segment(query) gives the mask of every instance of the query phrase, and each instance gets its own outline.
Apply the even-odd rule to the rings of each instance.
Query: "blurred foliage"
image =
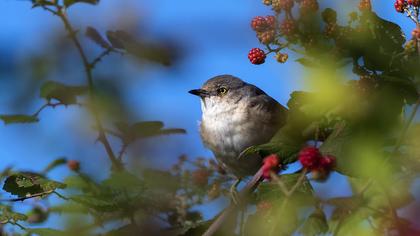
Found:
[[[335,171],[347,177],[352,189],[352,195],[325,199],[317,195],[312,182],[325,182],[330,175],[302,170],[292,173],[281,173],[260,184],[245,206],[226,221],[217,233],[227,235],[419,235],[415,219],[403,218],[398,211],[418,201],[411,190],[420,170],[419,127],[415,115],[419,106],[420,50],[420,39],[414,37],[407,41],[399,26],[382,18],[372,11],[370,0],[360,0],[359,11],[350,13],[347,24],[341,25],[337,22],[338,15],[333,8],[320,9],[317,0],[264,0],[263,3],[273,9],[275,21],[266,33],[258,28],[257,37],[266,47],[267,54],[274,53],[282,64],[287,58],[286,50],[296,51],[300,58],[296,60],[308,70],[308,85],[312,88],[311,92],[295,91],[290,96],[287,122],[268,143],[245,149],[238,159],[257,153],[262,156],[277,154],[281,159],[283,170],[297,161],[299,151],[308,144],[318,146],[323,155],[333,155],[337,160]],[[5,124],[38,122],[40,112],[49,107],[77,105],[88,110],[93,118],[93,128],[104,147],[112,166],[109,176],[101,180],[81,171],[79,162],[62,157],[57,158],[41,171],[28,172],[6,168],[0,174],[3,190],[16,198],[2,199],[0,206],[0,223],[11,225],[16,231],[1,228],[6,235],[173,235],[202,235],[212,224],[215,219],[204,219],[198,207],[230,194],[231,177],[214,161],[203,158],[190,159],[181,155],[169,170],[157,166],[149,167],[143,166],[133,173],[123,160],[127,147],[142,139],[169,134],[184,134],[186,130],[178,128],[164,128],[164,123],[159,121],[125,121],[114,106],[120,108],[117,98],[108,95],[114,93],[92,75],[96,65],[106,56],[112,53],[130,55],[140,60],[170,66],[178,57],[177,50],[168,44],[136,37],[122,30],[109,30],[103,35],[91,25],[87,27],[84,35],[104,51],[92,60],[83,47],[80,30],[74,29],[66,13],[67,8],[79,3],[98,4],[100,0],[32,0],[33,7],[45,9],[62,21],[69,38],[66,42],[76,48],[84,67],[86,80],[85,84],[75,81],[61,82],[45,78],[49,71],[45,69],[33,76],[43,77],[37,86],[40,96],[46,102],[32,115],[16,114],[0,116]],[[38,226],[57,214],[75,215],[78,220],[60,228],[50,225]],[[61,183],[48,177],[51,170],[65,165],[74,172]],[[19,204],[30,199],[40,199],[25,214],[15,211]],[[405,4],[405,10],[418,25],[419,8]],[[109,135],[117,138],[122,147],[117,153],[113,143],[109,141]],[[52,197],[60,199],[51,205],[42,203]],[[34,61],[36,65],[49,62],[41,57]],[[354,79],[349,79],[345,69],[351,69]]]

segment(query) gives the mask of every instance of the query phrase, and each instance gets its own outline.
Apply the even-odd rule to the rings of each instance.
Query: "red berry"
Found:
[[[301,4],[301,11],[306,12],[317,11],[319,9],[319,5],[317,1],[318,0],[302,0],[300,4]]]
[[[271,16],[266,16],[265,19],[267,26],[270,29],[275,29],[275,28],[277,24],[277,20],[275,16],[273,16],[269,15]]]
[[[415,7],[419,7],[420,5],[420,0],[407,0],[407,4],[410,5],[414,6]]]
[[[362,11],[371,11],[372,7],[371,5],[371,1],[369,0],[361,0],[359,4],[359,10]]]
[[[80,162],[76,160],[68,160],[67,163],[68,168],[73,171],[79,171],[80,169]]]
[[[320,158],[321,160],[321,155],[318,149],[319,148],[311,147],[304,147],[299,153],[298,158],[303,167],[309,170],[311,170],[315,169],[319,166]]]
[[[327,170],[325,171],[330,171],[335,167],[336,163],[336,159],[335,157],[330,155],[326,155],[321,158],[319,163],[320,167],[321,168]]]
[[[257,33],[257,36],[261,43],[265,44],[269,44],[274,41],[276,33],[275,30],[269,30],[259,33]]]
[[[412,32],[412,37],[415,39],[419,40],[420,38],[420,28],[415,28]]]
[[[194,185],[204,187],[202,186],[206,186],[208,183],[208,177],[210,176],[210,172],[208,170],[204,169],[199,169],[192,172],[192,181]]]
[[[404,1],[402,0],[397,0],[394,4],[394,8],[395,8],[397,12],[402,13],[404,12],[404,9],[406,5]]]
[[[268,179],[270,179],[270,173],[272,172],[276,172],[279,170],[280,160],[279,162],[279,158],[276,154],[272,154],[263,159],[263,167],[262,165],[263,170],[263,178]]]
[[[283,35],[288,36],[292,34],[293,32],[294,34],[295,28],[295,24],[293,20],[287,19],[281,23],[280,30],[281,31]]]
[[[248,54],[248,58],[252,64],[257,64],[255,65],[263,64],[265,61],[266,55],[264,51],[262,49],[258,48],[254,48],[250,50]]]
[[[268,25],[267,24],[266,18],[265,18],[261,16],[257,16],[252,19],[251,24],[252,29],[253,29],[258,32],[263,31],[267,28]]]

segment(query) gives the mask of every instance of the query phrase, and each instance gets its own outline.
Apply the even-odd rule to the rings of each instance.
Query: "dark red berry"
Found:
[[[407,0],[407,4],[410,5],[414,6],[415,7],[419,7],[420,5],[420,0]]]
[[[371,1],[369,0],[361,0],[359,4],[359,10],[362,11],[371,11],[372,7],[371,5]]]
[[[320,167],[321,168],[327,171],[330,171],[335,168],[336,164],[336,158],[334,156],[328,155],[326,155],[321,158],[319,163]]]
[[[403,0],[396,0],[395,4],[394,2],[394,7],[397,12],[402,13],[403,13],[405,8],[406,4]]]
[[[416,28],[412,31],[412,35],[413,39],[415,39],[419,40],[420,38],[420,28]]]
[[[277,24],[277,20],[275,16],[273,16],[269,15],[271,16],[266,16],[265,18],[266,24],[269,29],[275,29],[275,28]]]
[[[290,19],[286,19],[281,23],[280,30],[283,35],[288,36],[294,33],[295,29],[295,25],[294,21]]]
[[[321,155],[318,148],[312,147],[304,147],[299,153],[298,158],[303,167],[309,170],[311,170],[315,169],[319,166],[320,158],[321,160]]]
[[[272,178],[271,177],[270,174],[272,172],[277,172],[279,169],[280,163],[279,158],[276,154],[272,154],[263,159],[263,167],[262,165],[263,170],[263,178],[268,179]]]
[[[68,160],[67,163],[68,168],[73,171],[79,171],[80,169],[80,162],[76,160]]]
[[[262,49],[258,48],[254,48],[250,50],[248,54],[248,58],[252,64],[257,64],[255,65],[263,64],[265,61],[266,55],[264,51]]]
[[[269,30],[259,33],[257,33],[257,36],[261,43],[265,44],[269,44],[274,41],[276,33],[275,30]]]
[[[268,27],[267,23],[266,18],[265,18],[261,16],[257,16],[252,19],[251,24],[252,29],[258,32],[263,31]]]

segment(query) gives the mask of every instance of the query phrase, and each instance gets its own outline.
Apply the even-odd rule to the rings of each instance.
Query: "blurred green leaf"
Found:
[[[35,235],[42,236],[68,236],[69,234],[63,231],[55,229],[49,228],[33,228],[31,229],[27,229],[27,232]]]
[[[47,173],[53,169],[59,166],[64,165],[67,163],[67,159],[65,157],[61,157],[61,158],[56,159],[49,164],[48,165],[42,172],[43,174]]]
[[[316,209],[308,218],[304,223],[300,229],[299,231],[302,235],[307,236],[311,236],[323,234],[327,232],[328,230],[328,225],[326,217],[324,213],[321,209]]]
[[[277,183],[273,182],[265,182],[260,184],[258,188],[258,199],[280,199],[285,197],[284,193]],[[290,198],[302,198],[302,200],[313,200],[314,191],[312,186],[306,176],[301,183],[296,189],[292,197]],[[289,190],[296,184],[302,173],[297,173],[295,174],[283,174],[279,176],[280,180],[284,183],[285,187]]]
[[[27,216],[23,214],[12,211],[12,210],[10,206],[0,205],[0,223],[6,223],[10,221],[11,222],[23,221],[27,220]]]
[[[296,59],[295,61],[306,67],[310,67],[315,68],[320,66],[315,62],[307,58],[298,58],[300,59]]]
[[[79,3],[87,3],[92,4],[94,5],[99,3],[99,0],[64,0],[64,5],[67,7],[69,7],[74,4]]]
[[[17,114],[15,115],[0,115],[0,119],[7,125],[7,124],[22,123],[34,123],[39,121],[38,117],[31,115],[27,115]]]
[[[183,129],[163,129],[163,123],[159,121],[146,121],[144,122],[138,122],[131,125],[124,122],[119,122],[115,123],[116,128],[118,129],[119,133],[115,134],[121,138],[125,144],[131,143],[139,139],[151,137],[156,136],[174,134],[184,134],[187,132]]]
[[[85,86],[72,86],[66,85],[62,83],[54,81],[46,81],[42,86],[40,90],[40,96],[43,98],[47,99],[49,102],[52,98],[53,99],[57,100],[65,105],[76,104],[77,102],[77,96],[78,96],[82,95],[88,91],[87,87]]]

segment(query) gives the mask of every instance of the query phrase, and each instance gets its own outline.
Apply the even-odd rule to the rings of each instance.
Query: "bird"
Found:
[[[287,114],[287,109],[255,85],[247,83],[235,76],[226,74],[213,77],[206,81],[201,88],[190,90],[189,93],[198,96],[201,101],[202,118],[200,124],[200,134],[204,146],[211,150],[220,166],[227,172],[234,175],[237,179],[235,186],[239,183],[242,178],[255,174],[262,165],[262,157],[256,154],[242,158],[238,158],[240,154],[247,148],[256,145],[267,143],[286,122]]]

